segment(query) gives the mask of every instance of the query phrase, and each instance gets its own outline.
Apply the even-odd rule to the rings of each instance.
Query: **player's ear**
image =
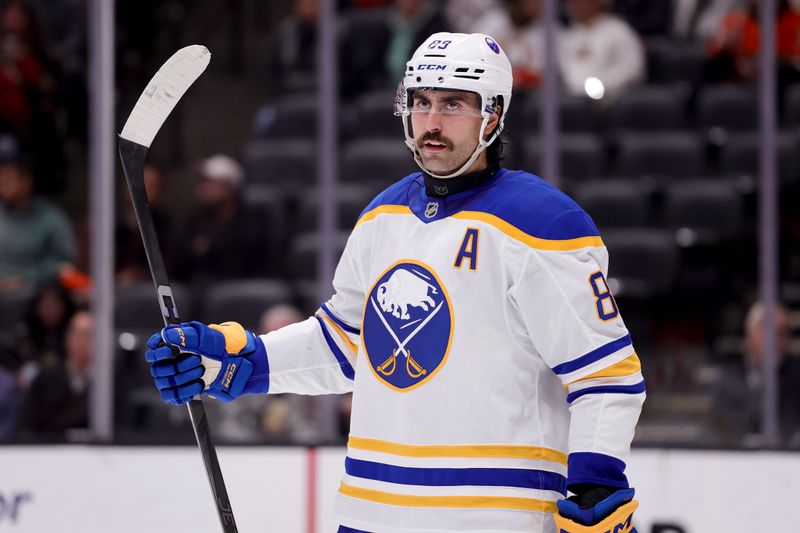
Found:
[[[484,132],[484,140],[488,140],[494,132],[496,128],[499,124],[500,118],[502,114],[502,107],[499,105],[495,105],[495,113],[490,117]]]

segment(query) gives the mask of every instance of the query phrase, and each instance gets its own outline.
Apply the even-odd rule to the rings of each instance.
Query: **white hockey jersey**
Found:
[[[270,368],[270,394],[287,392],[313,394],[353,392],[352,420],[346,462],[335,511],[342,525],[375,533],[444,532],[554,532],[555,501],[565,496],[569,485],[584,483],[626,487],[625,462],[646,391],[639,362],[606,280],[608,255],[593,221],[574,201],[533,174],[502,169],[483,185],[445,198],[427,197],[421,173],[412,174],[381,193],[364,211],[350,237],[334,277],[335,295],[310,319],[263,336]]]

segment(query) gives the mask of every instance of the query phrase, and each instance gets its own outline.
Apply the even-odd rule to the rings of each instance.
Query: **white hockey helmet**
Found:
[[[512,67],[505,53],[491,36],[478,33],[473,34],[440,32],[432,35],[418,48],[407,63],[405,76],[398,88],[395,105],[395,114],[402,117],[406,144],[412,150],[416,162],[424,171],[437,178],[452,178],[461,174],[471,166],[483,150],[496,140],[504,126],[504,120],[509,108],[512,90]],[[420,89],[433,90],[457,90],[477,93],[481,100],[480,111],[483,121],[479,132],[478,145],[469,159],[458,170],[446,175],[437,175],[425,168],[413,137],[411,129],[411,109],[413,92]],[[502,105],[499,124],[487,141],[483,139],[489,119],[495,114],[495,105]]]

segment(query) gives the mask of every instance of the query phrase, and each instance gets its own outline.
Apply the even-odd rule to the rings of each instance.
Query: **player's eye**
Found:
[[[424,100],[414,100],[412,107],[415,110],[429,110],[430,108],[430,103]]]

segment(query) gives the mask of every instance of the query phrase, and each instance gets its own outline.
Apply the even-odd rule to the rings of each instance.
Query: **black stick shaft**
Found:
[[[156,289],[165,325],[179,324],[180,320],[167,275],[145,189],[143,172],[148,148],[123,138],[119,138],[119,151],[125,176],[144,246],[150,270]],[[202,401],[198,399],[190,401],[187,405],[197,442],[200,449],[222,527],[224,533],[238,533],[237,529],[206,415]]]

